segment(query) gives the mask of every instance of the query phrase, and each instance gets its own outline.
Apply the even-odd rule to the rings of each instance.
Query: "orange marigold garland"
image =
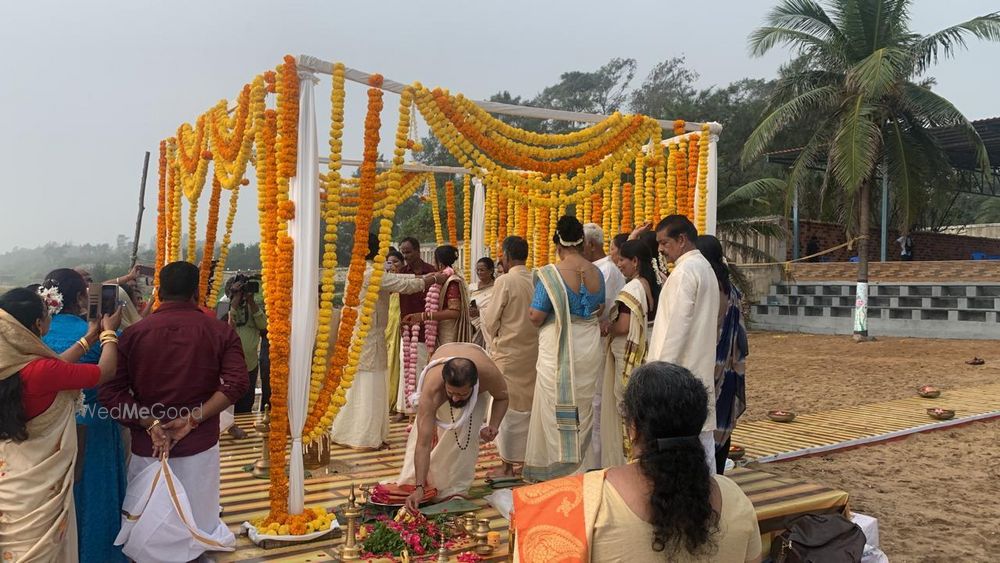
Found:
[[[449,180],[445,182],[445,192],[447,219],[448,227],[449,241],[451,245],[457,248],[458,244],[457,219],[456,214],[455,186],[453,181]]]
[[[673,132],[675,136],[683,135],[686,129],[686,124],[685,120],[679,119],[674,121],[673,126]]]
[[[165,139],[159,143],[158,180],[157,221],[156,256],[154,279],[154,286],[159,287],[159,275],[160,271],[165,264],[166,256],[166,236],[167,166],[167,144]],[[158,301],[158,296],[154,295],[154,301]]]
[[[222,188],[221,184],[217,178],[213,178],[212,187],[209,203],[209,211],[206,226],[205,242],[203,247],[201,263],[199,269],[199,289],[198,298],[201,303],[209,307],[214,307],[214,302],[211,297],[208,284],[212,268],[212,262],[214,258],[214,250],[218,224],[219,206]]]
[[[690,213],[691,197],[691,193],[688,188],[687,153],[687,144],[683,139],[678,145],[676,153],[676,175],[678,199],[678,213],[682,214],[693,220],[693,218]]]
[[[271,303],[267,310],[269,315],[269,336],[271,357],[272,411],[269,444],[272,465],[270,473],[271,509],[270,519],[287,517],[288,478],[285,472],[288,427],[287,408],[287,393],[289,369],[292,272],[294,245],[287,231],[287,222],[294,216],[294,206],[289,199],[289,180],[295,173],[296,161],[298,118],[298,81],[296,64],[293,57],[287,55],[279,68],[276,82],[277,106],[275,157],[276,182],[275,195],[274,243],[272,248]]]
[[[631,183],[626,183],[622,185],[622,213],[621,232],[630,232],[634,229],[633,218],[634,209],[633,198],[633,187]]]
[[[207,302],[211,307],[217,300],[222,287],[224,272],[230,248],[235,217],[237,210],[240,187],[238,186],[230,191],[229,208],[227,214],[223,238],[220,244],[219,254],[215,265],[212,285],[209,289],[209,294],[207,298]],[[205,248],[210,248],[207,244]]]

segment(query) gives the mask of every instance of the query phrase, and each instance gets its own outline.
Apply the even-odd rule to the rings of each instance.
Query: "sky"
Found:
[[[279,63],[284,54],[308,54],[407,83],[417,80],[482,100],[501,90],[528,97],[556,82],[563,71],[593,71],[615,56],[638,59],[637,87],[655,63],[679,55],[701,76],[695,87],[723,86],[742,77],[771,78],[790,54],[779,49],[762,58],[749,57],[745,40],[777,0],[721,0],[697,2],[564,0],[484,2],[461,1],[209,0],[143,1],[139,0],[0,1],[0,108],[0,252],[53,242],[114,243],[117,234],[131,236],[135,226],[143,152],[152,152],[141,241],[155,237],[157,143],[223,98],[234,99],[243,84]],[[938,90],[972,120],[999,115],[1000,73],[992,72],[1000,53],[1000,44],[972,41],[968,51],[933,68]],[[927,34],[998,8],[996,0],[913,1],[912,29]],[[362,85],[348,85],[344,158],[360,158],[365,97]],[[237,216],[234,241],[257,241],[255,192],[246,189]],[[316,91],[320,134],[327,132],[330,80],[324,75]],[[392,141],[398,97],[387,94],[382,135]],[[382,152],[392,152],[387,140]]]

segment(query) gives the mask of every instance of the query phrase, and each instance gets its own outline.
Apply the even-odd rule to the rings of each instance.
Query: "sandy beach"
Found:
[[[992,561],[1000,551],[1000,507],[994,498],[1000,487],[1000,466],[995,457],[1000,448],[1000,419],[910,436],[900,440],[808,458],[762,465],[764,470],[826,484],[851,492],[851,509],[879,518],[881,547],[894,562]],[[810,412],[907,397],[920,385],[934,385],[946,390],[1000,382],[1000,355],[995,342],[885,338],[875,342],[856,343],[849,337],[763,333],[752,333],[747,379],[749,408],[743,420],[761,419],[769,409],[779,408]],[[977,356],[987,360],[984,366],[968,366],[965,361]]]

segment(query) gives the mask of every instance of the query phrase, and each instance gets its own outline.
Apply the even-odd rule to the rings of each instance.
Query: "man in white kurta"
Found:
[[[657,226],[656,234],[660,252],[675,265],[659,295],[657,311],[650,339],[647,361],[663,361],[686,367],[705,385],[710,397],[714,397],[714,378],[720,294],[716,277],[709,263],[696,248],[697,230],[685,216],[672,215],[663,219]],[[706,460],[711,472],[715,473],[714,448],[714,432],[716,425],[715,401],[709,400],[708,414],[700,435],[706,454]]]
[[[600,317],[601,322],[607,321],[611,311],[615,304],[615,300],[627,281],[611,257],[605,254],[604,247],[604,234],[601,226],[594,223],[586,223],[584,227],[584,242],[583,255],[589,260],[600,270],[605,281],[606,290],[605,297],[605,306]],[[594,417],[593,434],[596,438],[591,441],[591,448],[585,463],[588,468],[593,469],[600,467],[601,453],[600,426],[603,383],[599,382],[594,396],[593,407]],[[601,350],[606,353],[608,344],[608,338],[602,334],[601,341]]]
[[[503,464],[500,475],[514,476],[514,465],[524,463],[536,377],[536,366],[539,345],[538,330],[531,322],[529,312],[534,292],[533,274],[524,266],[528,253],[528,244],[522,237],[512,236],[503,241],[500,261],[505,272],[496,279],[490,306],[482,310],[482,329],[487,351],[502,373],[507,385],[510,398],[509,410],[499,428],[497,448]]]
[[[387,324],[390,295],[394,293],[411,294],[423,292],[436,281],[444,278],[444,274],[430,274],[422,276],[384,272],[377,300],[370,320],[371,326],[363,345],[357,373],[353,383],[346,396],[346,402],[333,422],[331,439],[334,443],[357,449],[379,449],[385,442],[389,433],[388,388],[389,381],[385,329]],[[373,264],[369,263],[366,270],[362,295],[366,291],[373,271]],[[378,248],[378,242],[376,238],[373,242],[376,253]]]

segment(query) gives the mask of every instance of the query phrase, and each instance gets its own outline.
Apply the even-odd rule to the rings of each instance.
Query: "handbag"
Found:
[[[771,546],[771,557],[775,563],[856,563],[861,561],[866,541],[864,533],[860,527],[840,514],[807,514],[790,520],[786,524],[786,530],[775,539]]]

